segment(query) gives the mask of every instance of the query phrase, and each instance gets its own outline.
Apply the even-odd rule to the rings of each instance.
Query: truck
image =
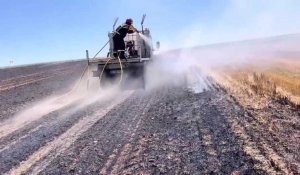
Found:
[[[107,44],[109,44],[109,51],[106,58],[96,58],[90,59],[87,52],[88,65],[93,77],[99,77],[100,85],[101,87],[105,87],[117,83],[123,88],[127,89],[140,88],[146,88],[145,72],[147,64],[152,61],[153,52],[152,39],[149,28],[144,28],[143,24],[146,16],[147,15],[143,15],[141,23],[142,29],[140,33],[136,33],[129,34],[124,38],[125,46],[125,55],[126,59],[122,59],[114,58],[113,55],[114,46],[112,38],[114,34],[115,30],[115,26],[118,20],[116,19],[113,26],[113,31],[108,33],[109,40]],[[157,50],[159,47],[160,43],[157,41]]]

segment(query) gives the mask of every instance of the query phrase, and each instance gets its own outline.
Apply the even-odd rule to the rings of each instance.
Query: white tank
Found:
[[[129,43],[127,42],[132,42],[134,45],[133,49],[137,51],[137,56],[135,57],[144,58],[150,58],[152,54],[152,40],[149,29],[145,29],[144,32],[143,36],[147,37],[147,41],[144,41],[142,37],[137,33],[127,34],[125,38],[124,37],[125,46]],[[111,57],[113,54],[113,41],[112,37],[113,35],[112,33],[108,33],[108,36],[110,40],[110,46],[109,53]],[[150,46],[149,44],[150,42]]]

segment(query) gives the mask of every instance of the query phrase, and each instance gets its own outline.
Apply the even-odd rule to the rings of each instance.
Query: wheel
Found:
[[[111,83],[114,77],[110,72],[109,70],[104,70],[102,77],[99,77],[100,85],[100,87],[108,87]]]

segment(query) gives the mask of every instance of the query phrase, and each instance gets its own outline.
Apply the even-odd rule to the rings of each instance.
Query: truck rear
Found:
[[[109,41],[109,51],[106,58],[97,58],[89,60],[89,66],[92,73],[93,77],[99,77],[100,85],[102,87],[117,83],[123,88],[127,89],[138,88],[146,88],[145,79],[145,69],[147,64],[151,61],[153,52],[152,39],[148,28],[143,29],[143,23],[145,18],[145,14],[141,23],[142,25],[142,30],[140,34],[138,33],[129,34],[124,38],[125,46],[125,55],[126,59],[115,58],[113,55],[114,46],[112,38],[115,32],[108,33]],[[115,27],[116,21],[114,25]]]

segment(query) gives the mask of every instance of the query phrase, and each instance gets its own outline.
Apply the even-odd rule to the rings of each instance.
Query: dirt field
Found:
[[[0,69],[0,122],[9,117],[15,114],[35,102],[43,98],[50,96],[54,93],[63,93],[69,90],[71,85],[78,77],[83,70],[85,62],[80,61],[78,62],[73,62],[45,64],[36,65],[21,67],[2,69]]]
[[[112,93],[112,90],[100,92],[99,100],[93,100],[94,95],[87,98],[65,96],[54,99],[59,101],[44,101],[45,97],[64,94],[80,75],[85,66],[85,62],[71,62],[51,65],[39,65],[23,68],[1,70],[0,91],[0,174],[236,174],[300,174],[300,109],[296,106],[274,99],[265,99],[261,101],[256,101],[257,106],[250,105],[249,100],[255,100],[255,95],[244,96],[219,83],[215,78],[204,78],[209,84],[204,91],[196,92],[187,87],[167,85],[148,90],[131,90]],[[38,111],[33,107],[42,107],[47,109]],[[47,104],[55,104],[49,111]],[[65,101],[64,105],[59,105]]]

